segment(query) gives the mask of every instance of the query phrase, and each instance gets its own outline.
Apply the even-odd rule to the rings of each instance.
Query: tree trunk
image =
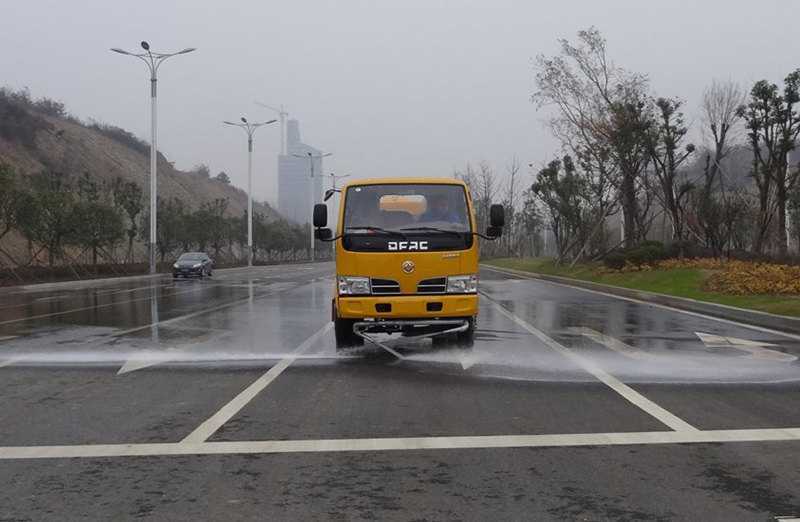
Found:
[[[637,241],[636,235],[636,219],[638,210],[637,207],[636,194],[634,182],[634,177],[625,173],[621,187],[621,195],[623,211],[625,238],[625,248],[635,246]]]
[[[787,221],[786,208],[787,194],[785,180],[780,179],[777,187],[778,219],[778,251],[781,257],[785,257],[788,253],[787,234]]]

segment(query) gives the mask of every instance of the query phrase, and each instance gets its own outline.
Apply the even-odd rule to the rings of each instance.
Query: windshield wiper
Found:
[[[377,232],[389,235],[399,236],[406,240],[406,235],[399,231],[393,230],[389,230],[378,227],[370,226],[353,226],[351,227],[345,227],[345,231],[350,230],[367,230],[373,232]]]
[[[424,226],[422,227],[409,227],[399,229],[405,231],[426,231],[437,232],[441,233],[452,234],[460,238],[464,232],[460,232],[452,230],[448,230],[434,227],[428,227]]]

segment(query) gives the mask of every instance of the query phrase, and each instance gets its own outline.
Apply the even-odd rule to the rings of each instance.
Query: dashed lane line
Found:
[[[106,444],[14,447],[0,447],[0,460],[23,459],[95,458],[118,457],[200,455],[302,453],[435,450],[602,446],[722,443],[753,442],[800,441],[800,428],[757,429],[692,431],[670,431],[570,434],[471,436],[390,438],[253,441],[219,442],[196,442],[125,444]]]
[[[150,296],[140,298],[82,307],[44,314],[33,315],[15,319],[0,321],[0,325],[5,325],[33,320],[59,316],[80,312],[105,308],[138,302],[147,301],[151,300],[154,296]],[[202,289],[202,286],[197,286],[191,289],[170,293],[168,297],[192,292],[196,292]]]
[[[575,362],[586,371],[605,384],[627,400],[675,431],[684,432],[696,432],[700,430],[653,402],[605,371],[594,363],[562,345],[482,292],[483,296],[501,313],[536,337],[549,347]]]
[[[183,439],[182,444],[200,443],[204,442],[233,417],[282,373],[287,368],[295,361],[297,357],[313,345],[317,340],[333,328],[333,322],[328,322],[298,346],[292,354],[281,360],[228,403]]]

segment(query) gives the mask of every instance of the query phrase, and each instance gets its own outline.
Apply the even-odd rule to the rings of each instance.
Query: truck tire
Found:
[[[342,319],[336,318],[334,321],[334,326],[337,351],[338,350],[360,346],[364,345],[364,339],[354,333],[353,326],[356,321],[348,319]]]
[[[467,330],[457,333],[457,342],[459,346],[464,347],[472,347],[474,343],[474,339],[476,327],[476,319],[473,317],[468,320],[469,324]]]

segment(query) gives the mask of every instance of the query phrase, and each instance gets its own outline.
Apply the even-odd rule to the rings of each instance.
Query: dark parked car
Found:
[[[200,252],[183,253],[178,259],[173,266],[173,277],[177,278],[181,276],[187,277],[196,276],[201,278],[212,275],[213,260],[207,254]]]

